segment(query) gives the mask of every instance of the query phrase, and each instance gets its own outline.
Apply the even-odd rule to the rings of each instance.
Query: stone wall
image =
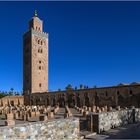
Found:
[[[91,115],[93,120],[92,124],[93,126],[93,131],[95,131],[99,133],[104,131],[108,131],[109,129],[117,127],[126,125],[132,123],[139,122],[140,120],[140,109],[136,108],[138,109],[127,109],[116,111],[105,112],[99,113],[89,114]]]
[[[47,122],[40,122],[24,124],[17,125],[10,127],[0,127],[0,140],[14,140],[12,139],[20,140],[18,139],[27,140],[47,140],[72,140],[76,139],[77,140],[81,138],[78,136],[79,132],[79,119],[77,118],[69,118],[67,119],[62,119],[54,120]]]
[[[24,103],[24,97],[19,95],[14,95],[16,96],[6,96],[0,99],[0,106],[8,106],[6,105],[10,106],[9,105],[15,106],[14,105],[16,106],[17,105],[23,105]]]
[[[140,122],[140,108],[136,108],[135,111],[135,122]]]
[[[138,108],[140,107],[140,84],[134,85],[130,84],[132,85],[117,86],[111,87],[93,88],[83,89],[78,89],[74,90],[74,89],[69,90],[49,92],[28,94],[26,93],[24,94],[25,100],[25,104],[28,105],[49,105],[53,106],[59,103],[60,107],[65,106],[65,104],[68,104],[69,107],[74,107],[75,105],[79,107],[85,106],[90,107],[93,105],[101,107],[103,106],[107,106],[118,107],[116,106],[125,107],[129,107],[134,106]]]

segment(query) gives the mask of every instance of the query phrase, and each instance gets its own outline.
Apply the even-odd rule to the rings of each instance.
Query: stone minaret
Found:
[[[49,91],[48,90],[48,33],[43,32],[43,21],[39,19],[36,12],[35,12],[34,16],[29,22],[29,30],[24,34],[23,39],[23,80],[23,90],[24,94],[29,93],[36,93],[40,92],[40,93]]]

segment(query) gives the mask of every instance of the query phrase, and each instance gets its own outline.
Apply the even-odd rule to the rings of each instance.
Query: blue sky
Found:
[[[93,88],[94,85],[101,86],[107,86],[116,85],[120,83],[130,83],[134,81],[140,81],[140,56],[139,58],[140,50],[140,2],[0,2],[0,53],[0,90],[9,90],[11,87],[18,91],[22,90],[23,77],[22,76],[23,68],[22,63],[23,54],[22,37],[23,33],[27,31],[28,27],[28,21],[32,18],[35,8],[38,12],[38,16],[44,21],[44,31],[49,32],[49,90],[57,90],[58,88],[63,89],[69,84],[76,86],[83,84]]]

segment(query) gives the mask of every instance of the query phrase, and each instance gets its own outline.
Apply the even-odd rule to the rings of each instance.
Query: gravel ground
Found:
[[[89,137],[88,137],[84,140],[99,140],[114,139],[140,139],[140,123],[136,124],[130,124],[126,126],[128,127],[122,127],[114,129],[111,129],[110,131],[103,133],[99,135],[99,134]]]

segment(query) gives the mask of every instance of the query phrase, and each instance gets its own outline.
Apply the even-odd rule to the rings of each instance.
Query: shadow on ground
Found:
[[[115,139],[140,139],[140,123],[136,124],[130,124],[125,127],[123,127],[112,129],[107,132],[102,132],[104,133],[98,134],[96,135],[91,137],[87,137],[86,140],[100,140]]]

